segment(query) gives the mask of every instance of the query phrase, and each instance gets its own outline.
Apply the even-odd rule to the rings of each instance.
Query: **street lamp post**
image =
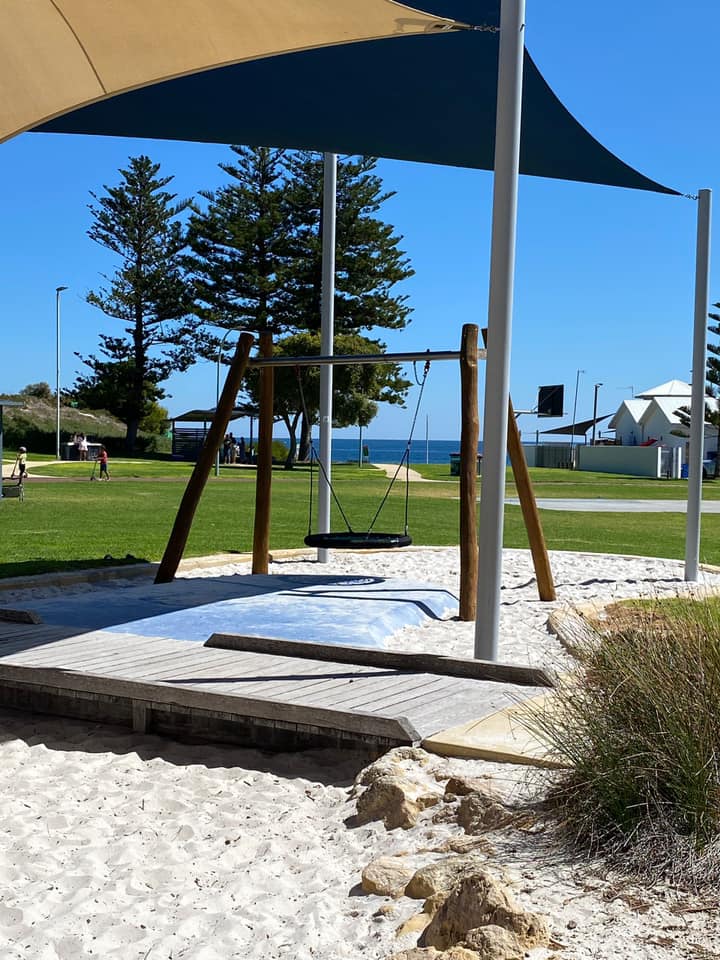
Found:
[[[60,332],[61,328],[60,323],[60,293],[69,288],[66,286],[58,286],[56,289],[56,459],[61,460],[60,435],[60,372],[61,368],[60,353]]]
[[[594,385],[594,393],[593,416],[592,434],[591,445],[595,446],[596,434],[597,405],[598,395],[598,390],[604,384],[600,382]]]
[[[570,457],[571,469],[574,469],[574,461],[575,433],[577,401],[580,375],[586,372],[585,370],[577,369],[576,382],[574,399],[572,427]]]

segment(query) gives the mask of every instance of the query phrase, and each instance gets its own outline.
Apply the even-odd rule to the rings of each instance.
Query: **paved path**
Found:
[[[409,469],[403,464],[398,474],[398,480],[404,482],[408,479],[414,482],[436,482],[423,477],[420,473],[411,468]],[[392,479],[398,469],[398,464],[372,463],[371,465],[385,472],[388,478]]]
[[[649,500],[611,499],[591,498],[585,499],[545,498],[537,500],[537,504],[540,509],[564,511],[591,512],[621,512],[642,513],[646,512],[663,513],[669,512],[678,513],[687,513],[687,500]],[[704,501],[702,505],[702,513],[720,513],[720,501]],[[519,498],[507,498],[506,503],[515,506],[519,505]]]

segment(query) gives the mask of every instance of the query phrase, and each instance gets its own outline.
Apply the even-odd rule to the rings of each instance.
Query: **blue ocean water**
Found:
[[[436,440],[414,439],[411,444],[410,463],[450,464],[450,454],[459,452],[459,440]],[[371,436],[363,436],[363,444],[368,450],[367,460],[371,462],[388,463],[400,463],[407,445],[407,440],[376,439]],[[359,442],[357,438],[334,438],[332,442],[332,462],[359,462]],[[478,447],[478,452],[482,453],[482,440]]]

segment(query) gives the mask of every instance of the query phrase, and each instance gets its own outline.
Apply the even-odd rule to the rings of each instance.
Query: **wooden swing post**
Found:
[[[274,417],[274,366],[261,366],[260,371],[257,466],[252,569],[252,574],[267,574],[269,569],[269,557],[271,514],[272,454],[272,436]],[[262,358],[271,358],[273,351],[272,333],[263,330],[259,338],[259,353]]]
[[[174,578],[184,551],[198,504],[214,463],[217,451],[226,433],[244,375],[248,365],[250,351],[254,340],[251,334],[243,333],[240,337],[206,438],[182,498],[168,542],[155,579],[155,584],[171,582]]]
[[[540,600],[551,601],[557,598],[546,544],[531,480],[511,399],[508,397],[508,419],[507,446],[516,487],[526,529],[535,572]],[[487,345],[487,330],[483,328],[483,340]]]
[[[478,562],[477,511],[477,457],[479,433],[478,396],[478,325],[464,324],[462,330],[460,360],[461,394],[460,479],[460,581],[459,618],[463,621],[474,621],[476,617]]]

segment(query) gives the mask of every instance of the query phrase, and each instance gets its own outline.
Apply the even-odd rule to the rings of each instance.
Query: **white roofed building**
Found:
[[[683,407],[691,407],[691,385],[681,380],[671,380],[639,394],[631,400],[623,401],[609,424],[609,428],[615,430],[617,444],[633,446],[660,446],[668,448],[681,447],[687,452],[689,440],[689,428],[684,427],[681,418],[676,411]],[[717,451],[717,429],[706,424],[704,459]],[[706,403],[717,410],[718,402],[715,398],[706,398]]]

